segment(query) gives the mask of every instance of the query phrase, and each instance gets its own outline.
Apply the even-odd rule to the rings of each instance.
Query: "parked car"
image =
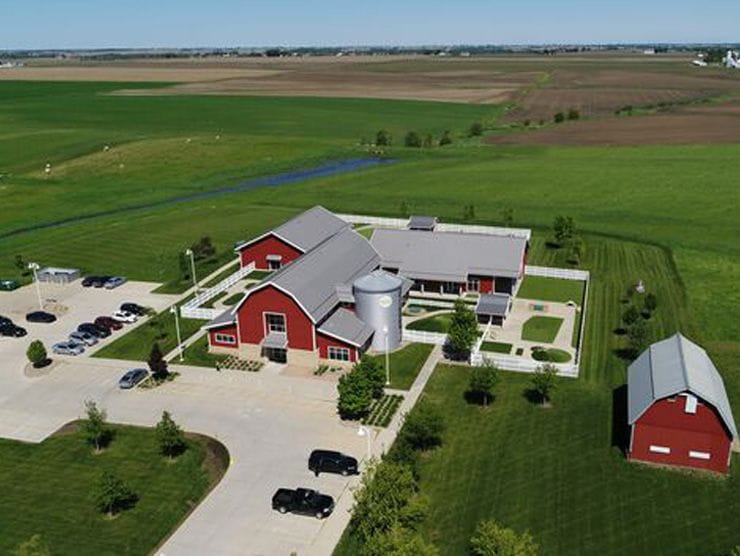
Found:
[[[318,476],[321,472],[336,473],[345,476],[353,475],[358,473],[358,463],[357,459],[351,456],[335,451],[317,449],[311,452],[308,463],[308,468]]]
[[[0,325],[11,324],[13,324],[12,320],[6,317],[0,315]]]
[[[93,287],[98,288],[103,288],[107,281],[111,279],[113,277],[109,276],[105,275],[106,276],[99,276],[98,275],[97,280],[93,281]]]
[[[91,287],[95,284],[101,281],[101,277],[96,275],[90,275],[85,277],[84,277],[81,283],[83,287]]]
[[[16,325],[12,323],[7,323],[3,324],[0,324],[0,336],[18,337],[22,337],[26,335],[27,331],[23,328]]]
[[[113,289],[118,287],[126,282],[128,280],[124,277],[119,276],[115,276],[109,278],[104,284],[105,289]]]
[[[111,332],[108,328],[91,323],[83,323],[78,326],[77,330],[82,332],[86,332],[98,338],[105,338],[110,336]]]
[[[97,344],[99,338],[87,332],[76,330],[69,335],[70,339],[83,344],[90,346]]]
[[[77,342],[72,340],[67,340],[69,341],[60,342],[52,346],[52,350],[54,354],[74,355],[78,355],[84,352],[85,349],[83,345]]]
[[[142,316],[146,315],[146,308],[135,303],[128,302],[121,304],[120,309],[122,311],[128,312],[134,314],[138,316]]]
[[[140,369],[133,369],[128,371],[123,375],[119,381],[119,388],[124,389],[130,389],[134,387],[142,381],[147,377],[149,373],[147,370],[139,368]]]
[[[119,322],[128,323],[133,323],[138,320],[137,316],[133,314],[126,311],[119,311],[114,312],[111,316],[111,318]]]
[[[13,280],[0,280],[0,290],[5,291],[12,291],[20,287],[19,283],[17,281]]]
[[[56,321],[56,316],[52,314],[45,311],[34,311],[26,315],[26,321],[34,323],[51,323]]]
[[[322,519],[330,515],[334,508],[334,500],[331,496],[325,495],[311,489],[299,488],[294,490],[282,488],[277,490],[272,499],[272,508],[284,514],[289,512],[304,515],[312,515],[319,519]]]
[[[95,319],[94,324],[108,329],[109,330],[120,330],[123,326],[122,322],[117,321],[112,318],[108,316],[100,316]]]

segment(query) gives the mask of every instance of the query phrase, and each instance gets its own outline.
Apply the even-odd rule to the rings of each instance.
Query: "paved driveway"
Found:
[[[67,422],[81,416],[83,403],[87,399],[95,400],[108,411],[109,421],[152,426],[166,408],[185,429],[215,437],[226,445],[232,458],[231,465],[221,482],[165,544],[160,553],[168,555],[239,555],[304,554],[315,553],[311,546],[337,515],[322,521],[309,517],[277,514],[270,507],[271,496],[278,487],[311,487],[339,498],[350,481],[339,476],[323,475],[316,479],[306,468],[308,452],[315,447],[334,448],[362,457],[366,448],[366,440],[357,435],[354,427],[345,426],[335,417],[335,386],[326,382],[286,377],[269,373],[220,372],[193,367],[178,367],[182,374],[176,381],[154,390],[119,391],[116,381],[130,364],[120,361],[86,358],[65,358],[48,375],[33,379],[24,376],[22,366],[14,365],[2,357],[0,365],[0,436],[28,441],[40,441]]]

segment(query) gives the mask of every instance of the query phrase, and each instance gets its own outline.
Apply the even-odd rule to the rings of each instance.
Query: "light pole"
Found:
[[[40,310],[43,310],[43,303],[41,294],[40,285],[37,272],[40,267],[39,263],[31,262],[28,264],[28,268],[33,271],[34,280],[36,287],[38,301]]]
[[[389,346],[389,340],[388,335],[389,331],[388,326],[383,326],[382,330],[384,334],[385,344],[385,355],[386,377],[386,386],[390,386],[391,383],[390,378],[390,369]]]
[[[184,252],[186,256],[190,257],[192,273],[194,287],[196,295],[198,292],[198,287],[195,266],[194,257],[194,253],[192,249],[188,249]]]
[[[366,437],[367,441],[367,460],[369,460],[371,456],[371,433],[369,429],[363,425],[359,425],[358,432],[357,430],[357,435],[361,437]]]
[[[179,353],[179,358],[182,363],[184,358],[179,323],[178,307],[174,304],[170,309],[170,313],[174,314],[177,340]]]

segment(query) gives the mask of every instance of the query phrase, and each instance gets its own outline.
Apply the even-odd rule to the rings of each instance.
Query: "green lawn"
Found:
[[[237,304],[244,296],[244,294],[242,293],[236,293],[232,295],[223,300],[223,304],[227,306],[233,306]]]
[[[518,296],[520,298],[542,301],[547,301],[565,303],[569,301],[573,301],[581,306],[585,288],[585,282],[536,276],[526,275],[519,289]]]
[[[533,358],[538,361],[557,363],[564,363],[569,362],[572,358],[570,354],[566,351],[554,348],[548,348],[535,350],[532,353]]]
[[[203,286],[207,288],[213,287],[236,272],[239,268],[239,260],[234,260],[233,264],[230,265],[216,276],[210,280],[206,282]]]
[[[481,344],[481,351],[499,353],[506,354],[510,354],[512,349],[512,344],[499,342],[494,342],[486,341]]]
[[[57,434],[36,445],[0,439],[0,532],[0,554],[10,554],[20,543],[39,533],[49,546],[53,554],[76,554],[80,555],[121,554],[141,555],[151,553],[173,530],[220,478],[228,464],[228,454],[205,437],[191,437],[187,451],[172,463],[160,455],[153,429],[117,426],[112,444],[102,453],[96,456],[78,432]],[[104,518],[93,505],[94,488],[103,470],[112,471],[123,479],[140,498],[135,506],[112,520]]]
[[[208,337],[205,335],[183,350],[184,360],[180,361],[179,355],[177,355],[169,361],[174,364],[192,365],[204,367],[215,368],[216,363],[224,360],[228,356],[221,354],[213,354],[208,352]]]
[[[434,346],[429,344],[412,343],[390,354],[391,383],[390,388],[396,389],[407,390],[411,387],[415,379],[432,350]],[[373,357],[385,368],[385,355],[378,355]]]
[[[560,379],[551,410],[530,403],[523,394],[530,382],[526,375],[502,372],[502,382],[497,388],[495,401],[486,411],[465,401],[469,370],[463,367],[437,367],[423,395],[442,409],[446,422],[443,447],[421,460],[421,492],[431,499],[431,512],[421,527],[426,538],[436,543],[443,554],[467,554],[467,543],[478,519],[495,518],[507,526],[532,532],[543,554],[621,555],[626,554],[670,554],[689,555],[726,554],[740,539],[737,517],[740,507],[740,458],[735,454],[732,478],[726,481],[630,464],[612,444],[611,434],[612,390],[575,380]]]
[[[412,322],[406,328],[410,330],[415,330],[431,332],[444,333],[446,334],[449,330],[453,313],[442,313]]]
[[[154,343],[158,343],[163,354],[166,354],[177,346],[177,338],[175,316],[167,308],[129,332],[125,324],[123,329],[114,333],[113,341],[109,342],[94,353],[93,357],[120,359],[138,361],[146,361]],[[183,342],[198,331],[207,321],[192,319],[180,318],[179,322],[181,338]]]
[[[532,316],[523,324],[522,333],[522,340],[535,342],[552,343],[555,339],[564,320],[558,317],[538,316]]]
[[[228,292],[226,291],[222,291],[217,294],[213,297],[201,305],[201,307],[206,308],[213,308],[216,302],[217,302],[226,296]]]

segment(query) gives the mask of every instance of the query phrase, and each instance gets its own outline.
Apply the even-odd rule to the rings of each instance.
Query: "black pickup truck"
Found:
[[[293,513],[305,515],[312,515],[319,519],[322,519],[330,515],[334,508],[334,501],[332,497],[327,495],[321,494],[315,490],[300,488],[294,490],[282,488],[277,490],[272,499],[272,508],[277,510],[281,513]]]

